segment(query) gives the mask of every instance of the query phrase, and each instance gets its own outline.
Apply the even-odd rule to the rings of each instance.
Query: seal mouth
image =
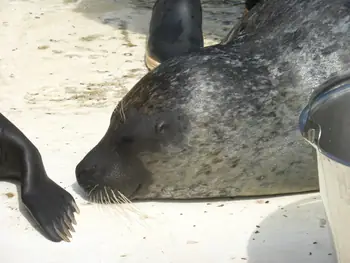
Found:
[[[90,186],[86,188],[87,192],[87,196],[89,200],[95,203],[106,204],[116,204],[131,203],[131,201],[137,192],[141,189],[142,185],[140,183],[136,188],[131,194],[127,195],[123,194],[122,192],[117,189],[112,189],[111,187],[105,186],[101,186],[97,184],[94,186]]]
[[[140,190],[142,188],[142,184],[139,184],[136,188],[134,192],[131,194],[129,198],[132,200],[135,196]]]

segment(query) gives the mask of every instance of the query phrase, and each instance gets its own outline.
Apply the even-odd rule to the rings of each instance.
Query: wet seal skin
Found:
[[[14,180],[19,182],[21,187],[21,199],[30,214],[37,223],[45,236],[50,240],[54,242],[67,241],[72,237],[70,232],[74,230],[73,224],[76,224],[74,213],[79,213],[79,210],[72,196],[48,177],[39,151],[21,131],[3,115],[0,112],[0,179]]]
[[[312,91],[330,77],[347,70],[350,65],[350,1],[346,0],[269,0],[260,2],[250,10],[239,29],[226,43],[204,48],[200,51],[168,60],[142,78],[118,104],[111,117],[109,128],[103,137],[76,167],[77,181],[87,194],[98,199],[118,199],[122,195],[132,199],[185,199],[277,195],[315,191],[319,189],[317,174],[316,156],[313,148],[304,141],[298,131],[298,118]]]

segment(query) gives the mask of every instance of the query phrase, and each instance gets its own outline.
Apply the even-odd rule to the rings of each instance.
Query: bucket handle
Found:
[[[309,114],[311,107],[309,104],[308,106],[304,108],[304,109],[300,115],[299,120],[299,128],[302,135],[311,145],[318,149],[319,145],[319,140],[321,136],[321,129],[320,125],[314,122],[309,116]]]

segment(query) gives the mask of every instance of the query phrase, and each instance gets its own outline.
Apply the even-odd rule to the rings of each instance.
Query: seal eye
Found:
[[[167,128],[169,128],[169,124],[168,124],[163,121],[160,123],[156,124],[155,129],[157,133],[164,133]]]

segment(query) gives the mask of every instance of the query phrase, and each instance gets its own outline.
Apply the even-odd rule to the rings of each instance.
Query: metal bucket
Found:
[[[317,152],[319,182],[321,195],[332,234],[335,247],[339,263],[350,263],[350,173],[350,74],[331,79],[314,91],[309,100],[309,104],[305,107],[300,116],[299,121],[299,127],[302,134],[305,139],[316,148]]]

